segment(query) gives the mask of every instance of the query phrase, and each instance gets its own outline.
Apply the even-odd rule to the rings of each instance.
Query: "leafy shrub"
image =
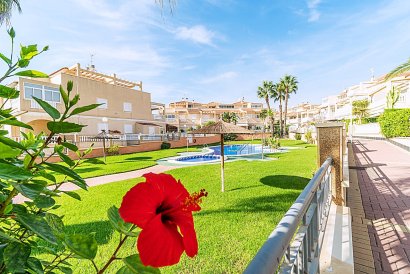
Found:
[[[275,136],[276,137],[271,137],[267,139],[267,143],[270,147],[274,149],[278,149],[280,146],[280,140],[279,138]]]
[[[300,133],[296,133],[295,136],[296,141],[297,140],[301,140],[302,136]]]
[[[108,148],[106,150],[107,155],[119,155],[120,153],[119,149],[119,145],[115,144],[113,145],[112,145]]]
[[[382,115],[378,119],[381,129],[382,133],[386,138],[399,137],[410,137],[410,107],[405,109],[386,109]]]
[[[236,134],[230,133],[228,134],[224,134],[224,141],[234,141],[236,140],[238,136]]]
[[[161,149],[170,149],[171,148],[171,144],[168,142],[163,142],[161,145]]]
[[[314,140],[312,136],[312,131],[308,130],[305,134],[305,138],[307,142],[307,143],[312,144],[314,143]]]

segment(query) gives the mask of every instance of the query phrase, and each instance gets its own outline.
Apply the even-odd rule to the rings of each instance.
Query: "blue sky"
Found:
[[[202,102],[213,101],[231,102],[243,97],[248,100],[257,101],[256,90],[263,80],[276,81],[286,73],[294,75],[299,79],[299,91],[291,98],[290,105],[305,102],[320,103],[322,97],[340,92],[346,87],[370,79],[372,67],[376,76],[387,72],[410,57],[410,0],[257,0],[177,0],[172,16],[167,5],[163,10],[152,0],[75,0],[57,1],[53,0],[31,1],[22,1],[23,14],[14,14],[12,21],[17,33],[17,40],[23,44],[34,43],[50,46],[50,51],[37,58],[30,68],[51,72],[65,66],[70,66],[78,62],[85,66],[89,63],[91,53],[95,54],[94,63],[98,71],[105,73],[116,73],[119,77],[135,81],[142,80],[146,91],[150,92],[154,101],[168,103],[186,97]],[[0,35],[3,51],[8,42],[4,31]]]

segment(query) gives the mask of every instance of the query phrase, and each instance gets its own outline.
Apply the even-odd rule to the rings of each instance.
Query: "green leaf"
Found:
[[[30,61],[25,59],[19,59],[18,61],[18,65],[20,68],[24,68],[28,67],[28,66],[30,63]]]
[[[6,64],[11,65],[11,60],[4,55],[5,54],[0,53],[0,57]]]
[[[73,160],[62,152],[61,150],[57,150],[57,153],[62,160],[71,167],[73,167],[75,164]]]
[[[50,116],[51,117],[55,120],[60,118],[60,114],[58,110],[45,101],[41,99],[34,97],[33,98]]]
[[[33,202],[39,208],[49,208],[55,205],[55,200],[48,196],[40,195],[36,197]]]
[[[15,32],[13,27],[12,27],[7,31],[9,35],[13,40],[15,37]]]
[[[20,55],[21,59],[31,60],[33,57],[39,53],[36,44],[31,45],[25,46],[21,45],[20,48]]]
[[[114,229],[115,229],[119,232],[132,237],[137,237],[139,233],[140,232],[131,232],[130,229],[132,228],[133,224],[124,222],[122,218],[120,216],[118,211],[118,207],[113,206],[108,209],[107,214],[110,222]]]
[[[17,157],[17,156],[21,154],[21,151],[17,149],[15,149],[2,143],[0,143],[0,159],[11,158]]]
[[[59,265],[61,266],[58,266],[58,269],[65,274],[72,274],[73,272],[71,268],[63,266]]]
[[[41,262],[37,258],[33,257],[29,257],[27,261],[27,265],[29,268],[30,269],[34,271],[34,273],[39,274],[43,274],[44,272]]]
[[[81,113],[92,110],[98,107],[99,106],[103,104],[92,104],[90,105],[89,105],[81,107],[76,108],[71,112],[70,116],[71,116]]]
[[[123,260],[125,264],[128,268],[130,270],[134,273],[145,274],[155,274],[160,273],[160,270],[159,269],[143,265],[138,254],[134,254],[125,258],[123,258]]]
[[[81,201],[81,197],[78,193],[70,191],[62,191],[63,193],[77,200]]]
[[[37,176],[35,177],[40,176],[46,179],[55,183],[56,182],[56,178],[51,174],[46,172],[48,171],[45,170],[43,170],[39,172],[35,175]]]
[[[17,214],[17,220],[40,237],[48,242],[52,244],[57,244],[57,240],[55,236],[52,232],[51,228],[43,218],[39,216],[31,214],[23,214],[19,213],[21,214]]]
[[[72,106],[76,105],[80,99],[80,95],[78,94],[76,94],[70,102],[69,106],[71,107]]]
[[[29,125],[18,120],[14,118],[12,119],[8,119],[0,120],[0,124],[12,125],[14,126],[26,128],[32,130],[34,129]]]
[[[12,211],[13,207],[13,204],[9,204],[5,207],[4,212],[4,214],[8,214]]]
[[[120,268],[116,273],[117,274],[133,274],[135,273],[126,266],[124,266]]]
[[[61,217],[51,213],[46,213],[45,217],[46,221],[51,228],[55,231],[62,233],[64,232],[64,224],[61,218]]]
[[[48,51],[49,50],[49,46],[47,45],[48,46],[44,46],[42,51]]]
[[[65,122],[52,122],[52,121],[47,123],[47,127],[51,132],[58,133],[66,133],[81,132],[82,128],[86,126],[73,123]]]
[[[69,97],[68,95],[65,91],[61,85],[60,85],[59,89],[64,103],[67,108],[68,106],[69,101]]]
[[[14,74],[16,76],[23,76],[37,78],[47,78],[48,76],[48,75],[39,71],[33,70],[24,70],[26,71],[21,71]]]
[[[28,171],[19,167],[13,165],[0,162],[0,179],[9,180],[26,180],[32,177],[32,174]]]
[[[44,185],[42,184],[25,183],[23,184],[13,183],[13,186],[24,196],[30,199],[34,200],[41,192],[44,188]]]
[[[4,260],[4,262],[6,266],[8,271],[12,273],[24,273],[25,271],[25,266],[31,252],[31,250],[30,246],[25,244],[13,242],[8,245],[5,249],[3,254]]]
[[[73,80],[72,82],[71,80],[67,82],[67,88],[68,92],[71,92],[73,88]]]
[[[75,180],[71,181],[71,182],[76,185],[82,189],[87,190],[88,185],[85,183],[85,180],[84,182]]]
[[[67,142],[63,142],[60,144],[70,150],[76,152],[74,151],[78,151],[78,147],[75,145]]]
[[[17,148],[23,150],[25,150],[25,147],[21,144],[9,138],[4,136],[0,136],[0,142],[9,146],[13,148]]]
[[[0,238],[2,243],[7,242],[19,242],[18,240],[8,235],[0,230]]]
[[[2,85],[0,85],[0,97],[4,98],[13,99],[17,99],[19,96],[20,92],[14,88],[9,87]]]
[[[86,235],[84,234],[66,235],[64,242],[69,249],[79,256],[83,258],[91,260],[95,258],[97,251],[98,245],[93,232],[92,234]]]
[[[85,183],[84,179],[72,170],[64,166],[58,164],[48,163],[44,163],[47,167],[50,170],[66,175],[80,182]]]
[[[0,135],[3,136],[8,134],[8,130],[0,130]]]

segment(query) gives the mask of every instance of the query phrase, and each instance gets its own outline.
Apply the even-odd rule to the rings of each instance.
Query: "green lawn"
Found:
[[[160,150],[156,151],[142,152],[112,156],[107,156],[105,165],[102,157],[98,158],[94,158],[85,160],[85,162],[75,169],[77,173],[81,175],[83,178],[87,178],[99,176],[124,172],[136,170],[156,165],[156,161],[162,158],[170,157],[175,156],[179,153],[187,151],[186,148],[176,148],[172,149]],[[189,151],[198,151],[198,147],[190,147]]]
[[[199,255],[193,259],[184,255],[178,265],[161,269],[163,273],[241,273],[259,248],[310,179],[316,167],[316,146],[307,145],[307,149],[293,150],[287,153],[272,155],[279,160],[267,161],[236,161],[226,163],[226,192],[221,194],[220,189],[219,165],[206,165],[182,168],[168,172],[181,180],[190,192],[204,188],[209,192],[209,196],[204,200],[202,211],[194,214],[195,224],[199,242]],[[66,197],[61,198],[62,207],[58,209],[58,213],[65,216],[66,229],[71,232],[84,233],[95,231],[97,239],[100,244],[96,262],[100,266],[107,260],[116,246],[119,237],[109,225],[106,215],[106,211],[112,204],[119,205],[123,196],[129,188],[140,182],[140,178],[90,188],[88,192],[79,191],[83,199],[82,203]],[[73,261],[75,269],[73,273],[92,273],[89,261]],[[123,248],[122,255],[135,253],[135,240],[129,240]],[[115,273],[118,266],[117,262],[109,269],[108,273]],[[294,140],[294,144],[301,145]]]

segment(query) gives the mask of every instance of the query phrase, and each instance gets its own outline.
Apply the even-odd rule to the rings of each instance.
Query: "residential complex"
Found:
[[[185,97],[183,100],[176,102],[172,102],[165,110],[165,117],[167,125],[167,131],[176,131],[185,130],[191,128],[196,128],[203,125],[209,121],[217,121],[221,119],[221,115],[225,112],[232,112],[237,114],[239,118],[237,125],[252,129],[260,129],[263,125],[263,121],[258,117],[263,108],[263,103],[256,103],[248,102],[243,99],[233,103],[221,103],[217,102],[203,103],[196,102]]]
[[[35,133],[48,132],[47,122],[51,119],[32,98],[37,97],[46,101],[62,112],[64,108],[59,91],[60,84],[65,88],[68,81],[73,81],[74,85],[73,92],[80,95],[79,106],[100,103],[100,107],[82,114],[71,117],[69,121],[85,125],[80,135],[96,135],[103,130],[119,132],[125,134],[141,133],[152,134],[159,133],[165,126],[165,122],[151,113],[164,105],[157,103],[152,103],[150,93],[143,91],[142,82],[132,82],[118,78],[115,74],[109,75],[96,72],[93,68],[89,69],[81,68],[79,64],[69,67],[64,67],[55,72],[50,74],[48,78],[37,79],[21,77],[10,85],[20,91],[20,97],[8,102],[8,106],[23,114],[18,117],[22,121],[32,126]],[[12,136],[20,136],[19,128],[9,127]]]

